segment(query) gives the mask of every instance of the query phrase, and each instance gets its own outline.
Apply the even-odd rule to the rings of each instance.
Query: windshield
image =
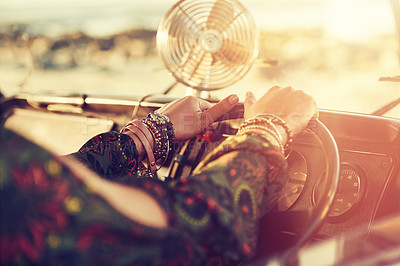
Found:
[[[97,0],[34,0],[2,0],[0,4],[0,90],[6,96],[22,92],[68,94],[75,93],[126,96],[162,92],[174,83],[175,79],[167,70],[157,53],[156,40],[157,27],[169,9],[174,5],[175,1],[159,0],[138,1],[134,0],[101,1]],[[228,88],[211,92],[211,96],[221,98],[231,93],[237,93],[243,101],[247,90],[253,91],[257,96],[261,96],[267,88],[277,85],[303,89],[314,97],[321,108],[326,109],[371,113],[400,96],[400,82],[388,81],[399,76],[399,33],[396,28],[394,11],[398,6],[398,0],[387,1],[375,0],[272,0],[268,1],[242,0],[253,16],[260,31],[260,49],[259,58],[244,78]],[[189,92],[184,85],[178,85],[171,91],[170,95],[180,97]]]

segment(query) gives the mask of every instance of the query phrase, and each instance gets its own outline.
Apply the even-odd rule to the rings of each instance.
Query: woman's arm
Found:
[[[142,123],[138,120],[140,124],[140,129],[135,126],[131,126],[137,134],[131,130],[123,130],[123,134],[116,132],[109,132],[98,135],[86,142],[79,151],[70,155],[74,157],[94,171],[100,176],[109,179],[114,179],[119,177],[134,176],[138,175],[138,167],[147,156],[145,145],[149,146],[152,152],[155,152],[155,140],[151,131]],[[175,101],[168,104],[156,111],[167,116],[174,128],[176,140],[181,141],[188,139],[203,131],[222,115],[230,111],[237,103],[239,99],[236,95],[231,95],[214,105],[204,100],[190,96]]]
[[[95,136],[88,141],[80,148],[78,152],[72,154],[66,157],[73,157],[102,177],[106,179],[115,179],[120,177],[133,176],[137,175],[139,160],[139,152],[134,141],[128,135],[113,131],[111,132],[103,133]]]
[[[2,132],[0,160],[3,176],[1,183],[1,226],[2,262],[37,263],[64,262],[68,257],[68,264],[132,264],[139,263],[152,265],[189,263],[203,265],[219,257],[226,263],[237,262],[251,255],[256,243],[258,218],[275,203],[285,180],[285,162],[278,148],[269,141],[261,128],[252,131],[252,126],[266,127],[270,124],[260,125],[256,118],[256,124],[250,124],[242,133],[227,140],[201,163],[192,177],[168,183],[148,178],[128,178],[118,184],[98,177],[85,167],[65,158],[60,161],[44,150],[12,134]],[[126,172],[134,174],[137,167],[137,152],[134,142],[129,136],[114,132],[110,132],[92,138],[81,150],[82,160],[98,173],[118,176]],[[294,119],[294,123],[288,123],[294,133],[305,126],[306,119],[298,124],[299,117],[310,117],[314,109],[311,99],[296,92],[297,104],[283,109],[285,116]],[[270,112],[274,113],[273,105],[265,106],[265,97],[256,102],[247,96],[245,103],[246,114],[253,110],[255,115],[265,111],[263,107],[268,107]],[[270,96],[280,103],[287,103],[286,99],[294,99],[293,90],[275,88]],[[211,120],[201,113],[212,114],[216,108],[205,109],[193,117],[196,121],[209,124]]]
[[[0,160],[2,168],[1,209],[0,237],[2,246],[1,262],[5,264],[16,262],[27,264],[50,264],[98,265],[132,264],[157,265],[187,263],[194,265],[202,265],[219,259],[227,263],[249,256],[254,249],[256,217],[269,207],[263,205],[262,198],[269,200],[268,196],[259,196],[260,192],[272,189],[271,198],[279,192],[280,184],[284,179],[272,179],[266,190],[262,186],[270,168],[279,167],[279,162],[285,162],[271,146],[262,148],[263,139],[253,136],[237,136],[224,143],[201,167],[192,178],[169,183],[147,178],[129,178],[118,183],[99,177],[86,167],[68,158],[59,159],[37,146],[9,132],[2,132]]]
[[[86,169],[72,167],[77,177],[83,181],[89,190],[105,199],[114,209],[129,219],[153,230],[166,238],[159,239],[155,242],[146,238],[154,249],[159,251],[155,258],[146,258],[148,263],[155,263],[154,259],[162,257],[166,259],[171,256],[202,264],[213,258],[220,260],[227,264],[236,263],[251,256],[256,249],[258,219],[268,211],[276,203],[286,179],[286,162],[278,149],[260,137],[256,136],[243,135],[230,137],[225,141],[199,165],[192,176],[186,179],[172,181],[167,183],[154,179],[144,178],[132,179],[122,184],[102,179],[92,174]],[[191,246],[192,254],[187,254],[182,250],[175,250],[170,255],[162,253],[167,238],[174,239],[176,246]]]
[[[193,240],[199,250],[206,254],[206,258],[220,257],[225,264],[237,263],[242,260],[251,257],[255,251],[257,241],[258,223],[259,218],[271,209],[276,202],[286,181],[286,174],[287,166],[283,156],[274,146],[257,136],[244,135],[231,137],[225,141],[199,165],[192,176],[185,180],[173,182],[170,186],[173,191],[174,207],[173,211],[176,223],[184,231],[193,236]]]
[[[230,242],[234,238],[237,244],[245,244],[246,248],[241,250],[235,246],[234,251],[227,249],[232,254],[242,254],[251,253],[254,247],[256,235],[255,230],[258,218],[268,210],[275,202],[285,181],[285,162],[276,144],[276,139],[273,143],[266,140],[258,122],[249,126],[250,130],[245,130],[241,136],[236,136],[226,141],[204,161],[200,165],[195,172],[195,176],[188,179],[172,182],[168,187],[155,180],[141,179],[133,181],[135,187],[131,191],[142,188],[138,193],[145,198],[150,195],[153,199],[146,199],[150,204],[148,209],[144,208],[141,201],[136,200],[127,193],[127,198],[131,203],[128,209],[124,205],[124,201],[119,200],[118,188],[113,193],[100,190],[99,194],[106,198],[115,208],[130,218],[148,226],[169,227],[183,226],[182,231],[188,233],[191,229],[196,237],[200,231],[227,232],[231,233]],[[302,92],[287,88],[274,87],[265,94],[260,100],[256,101],[253,94],[249,93],[245,101],[245,119],[265,112],[276,113],[288,121],[286,126],[291,131],[300,132],[307,122],[316,112],[316,105],[312,98]],[[182,114],[180,107],[194,106],[192,102],[189,106],[185,101],[189,100],[193,102],[194,98],[186,98],[162,110],[173,117],[178,122]],[[285,144],[288,138],[287,129],[281,125],[276,125],[281,145]],[[202,112],[214,110],[201,107],[198,112],[198,119],[194,114],[196,124],[202,123]],[[233,232],[231,228],[240,228],[243,224],[247,229]],[[149,215],[146,210],[159,217],[157,223],[154,223],[154,215]],[[251,215],[247,218],[241,212]],[[221,239],[220,248],[225,244]],[[200,250],[203,244],[197,243]],[[251,126],[256,126],[256,130],[252,130]]]

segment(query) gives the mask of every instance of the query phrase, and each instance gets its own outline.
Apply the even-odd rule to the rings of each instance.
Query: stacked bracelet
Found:
[[[154,153],[156,160],[164,162],[168,157],[169,152],[172,148],[175,135],[172,123],[171,123],[169,118],[165,115],[155,112],[151,112],[147,116],[140,121],[147,127],[153,136],[155,143],[155,148]]]
[[[292,142],[293,138],[293,134],[287,125],[284,120],[276,116],[267,114],[264,114],[251,118],[242,123],[238,130],[238,135],[246,134],[250,134],[254,133],[255,134],[260,135],[270,141],[272,145],[276,146],[283,153],[288,144]],[[282,126],[285,130],[287,134],[287,141],[285,147],[283,144],[283,139],[281,134],[276,125]]]
[[[276,131],[269,129],[268,127],[262,126],[249,125],[244,128],[238,132],[239,135],[248,134],[256,134],[261,136],[270,141],[272,145],[276,146],[282,153],[284,152],[284,148],[282,143],[282,139],[279,136]]]
[[[154,177],[156,171],[158,170],[156,165],[158,164],[163,165],[168,157],[170,151],[174,140],[174,131],[173,126],[168,117],[162,114],[156,113],[155,112],[149,114],[144,118],[140,120],[132,120],[119,132],[129,134],[134,140],[139,141],[143,146],[146,152],[147,158],[147,169],[142,163],[139,168],[139,173],[142,175]]]
[[[135,125],[136,121],[132,121],[126,125],[121,131],[121,133],[125,133],[129,132],[133,133],[133,135],[128,133],[135,141],[135,137],[138,141],[140,141],[144,148],[145,149],[148,161],[148,168],[151,172],[155,172],[156,170],[156,162],[154,157],[153,150],[151,143],[151,139],[149,139],[145,132]],[[143,166],[138,170],[143,170]]]
[[[278,125],[283,127],[285,131],[287,136],[287,140],[285,146],[285,148],[287,148],[289,144],[293,142],[293,138],[294,136],[292,131],[288,126],[286,122],[281,118],[275,115],[269,114],[261,114],[257,116],[263,118],[270,120],[274,125]]]

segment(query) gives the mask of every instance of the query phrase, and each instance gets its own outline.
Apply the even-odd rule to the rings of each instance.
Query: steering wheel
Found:
[[[303,211],[293,210],[299,199],[287,211],[274,213],[274,219],[269,219],[269,213],[260,220],[260,230],[267,229],[267,239],[259,241],[258,250],[255,258],[251,261],[250,265],[265,265],[268,260],[275,255],[281,266],[290,264],[290,260],[296,259],[298,252],[301,248],[313,235],[317,231],[327,215],[332,204],[338,186],[340,175],[340,162],[338,150],[336,143],[331,133],[325,125],[320,120],[312,120],[312,133],[318,141],[326,159],[325,174],[325,181],[320,198],[314,205],[312,210]],[[279,244],[274,242],[274,231],[276,236],[277,230],[284,231],[291,231],[293,227],[289,229],[285,228],[286,221],[290,221],[295,223],[297,229],[295,234],[300,236],[297,238],[293,237],[291,246],[287,250],[276,253],[264,251],[270,249],[271,245]],[[302,193],[300,197],[309,196]],[[280,228],[276,228],[277,224]]]
[[[323,153],[325,160],[325,174],[324,185],[321,191],[319,199],[314,205],[311,211],[293,211],[300,200],[296,200],[292,207],[286,211],[278,213],[275,217],[277,222],[272,225],[272,230],[276,230],[275,225],[277,224],[281,225],[284,220],[297,222],[299,218],[303,219],[302,225],[300,229],[297,233],[299,236],[285,252],[281,254],[279,260],[284,265],[288,263],[291,258],[296,258],[296,254],[299,250],[313,235],[319,228],[326,217],[333,202],[339,182],[340,174],[340,161],[339,154],[336,142],[333,136],[327,127],[320,120],[312,120],[307,130],[314,136]],[[221,120],[228,119],[242,118],[244,110],[242,105],[238,105],[231,112],[224,116]],[[265,260],[266,256],[262,249],[267,246],[275,245],[268,237],[264,244],[259,241],[258,250],[258,257]],[[260,220],[260,227],[270,226],[272,224],[265,223],[269,214],[268,214]],[[299,197],[309,196],[302,193]],[[281,227],[281,231],[287,228]],[[293,144],[297,143],[296,138]]]

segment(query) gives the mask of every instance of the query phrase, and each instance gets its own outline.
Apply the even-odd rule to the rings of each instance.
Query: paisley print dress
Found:
[[[257,228],[259,218],[270,210],[278,198],[286,180],[286,162],[281,153],[262,138],[250,135],[234,136],[227,139],[202,161],[189,178],[166,181],[137,176],[138,154],[134,143],[129,136],[115,132],[108,132],[93,137],[76,153],[67,157],[75,157],[73,161],[58,157],[8,130],[2,128],[0,143],[0,187],[1,207],[0,264],[5,265],[232,265],[251,257],[255,252],[257,241]],[[167,216],[168,228],[154,228],[128,218],[110,205],[107,201],[81,181],[79,167],[83,164],[104,178],[143,190],[157,201]]]

